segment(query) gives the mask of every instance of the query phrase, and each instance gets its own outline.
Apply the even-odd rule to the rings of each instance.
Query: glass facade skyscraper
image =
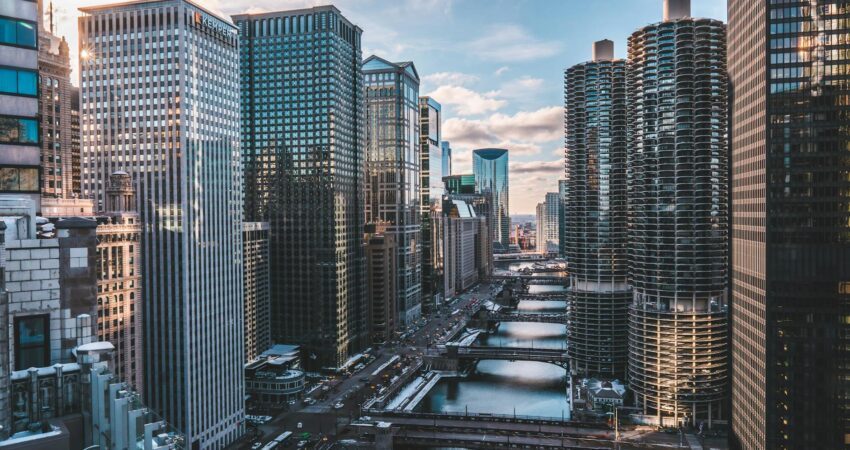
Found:
[[[422,238],[421,221],[423,212],[419,205],[424,192],[420,187],[420,160],[419,77],[412,62],[392,63],[376,56],[370,56],[363,64],[366,92],[367,142],[365,159],[366,183],[365,223],[384,224],[386,233],[394,236],[397,252],[398,323],[408,325],[421,316],[422,282]]]
[[[564,252],[570,265],[568,344],[572,372],[576,374],[622,377],[626,373],[628,333],[628,309],[631,293],[628,283],[627,208],[627,192],[626,61],[613,58],[613,41],[605,40],[594,44],[594,60],[569,67],[564,74],[566,149],[565,160],[566,180],[561,187],[561,198],[566,197],[565,210]]]
[[[142,231],[145,394],[149,405],[185,434],[187,446],[194,448],[224,448],[244,432],[244,375],[242,240],[242,175],[239,158],[239,42],[236,27],[188,0],[154,0],[83,8],[79,21],[81,47],[85,52],[81,62],[81,118],[83,161],[83,194],[102,206],[111,174],[122,169],[133,176]]]
[[[824,0],[800,1],[730,0],[728,4],[732,127],[732,332],[732,447],[744,449],[846,449],[850,440],[850,151],[850,46],[846,37],[850,34],[850,6],[846,1]]]
[[[503,250],[508,248],[510,237],[509,182],[509,171],[508,167],[509,159],[507,149],[487,148],[473,150],[473,173],[475,177],[476,192],[490,197],[490,214],[488,218],[490,230],[494,243],[499,243]]]
[[[300,344],[310,356],[305,362],[308,366],[340,367],[369,343],[366,295],[363,210],[365,128],[364,91],[361,63],[361,29],[350,22],[333,6],[297,10],[232,16],[240,35],[242,109],[242,156],[246,174],[246,215],[248,220],[270,222],[271,341]]]
[[[431,213],[433,204],[441,201],[441,197],[443,193],[442,170],[442,149],[440,145],[441,141],[442,117],[441,105],[431,97],[420,97],[419,101],[420,133],[419,141],[420,163],[420,194],[422,257],[422,291],[423,307],[430,308],[434,303],[434,293],[443,290],[436,288],[434,275],[435,247],[433,236]]]
[[[728,377],[727,263],[727,93],[725,25],[718,20],[690,18],[688,0],[666,0],[664,21],[638,29],[629,38],[627,88],[629,139],[629,214],[630,276],[634,295],[630,306],[629,379],[638,408],[666,423],[707,423],[729,415],[724,407]]]
[[[450,142],[446,141],[442,141],[440,145],[442,152],[441,162],[442,164],[442,170],[441,177],[452,176],[452,151],[451,147]]]

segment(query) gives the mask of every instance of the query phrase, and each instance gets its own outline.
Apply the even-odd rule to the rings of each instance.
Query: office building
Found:
[[[245,347],[245,358],[246,362],[252,361],[272,345],[271,337],[270,308],[269,246],[270,234],[270,228],[268,222],[244,222],[243,227],[244,317]]]
[[[490,204],[491,210],[488,219],[494,241],[502,252],[509,245],[510,233],[508,162],[508,150],[504,149],[489,148],[473,150],[473,173],[475,178],[476,192],[490,197]]]
[[[237,27],[189,0],[153,0],[82,8],[79,23],[81,54],[81,107],[83,195],[93,199],[102,210],[111,173],[126,170],[136,188],[136,203],[142,227],[144,356],[146,403],[184,433],[188,448],[222,448],[244,433],[244,360],[242,238],[242,176],[239,158],[239,44]]]
[[[317,358],[304,361],[308,369],[341,367],[369,344],[364,251],[364,201],[365,104],[361,61],[361,29],[351,23],[333,6],[287,11],[233,16],[240,33],[242,112],[242,157],[249,186],[256,186],[256,192],[246,191],[246,202],[256,204],[257,210],[247,210],[248,221],[269,221],[271,237],[270,245],[271,313],[272,341],[297,344]],[[315,76],[320,70],[328,76]]]
[[[454,195],[455,194],[475,194],[475,176],[472,174],[459,174],[455,175],[444,176],[443,179],[446,194]]]
[[[441,162],[442,164],[442,177],[451,176],[452,174],[452,150],[449,141],[441,141],[440,145],[442,152]]]
[[[270,347],[257,355],[255,359],[245,366],[246,390],[248,407],[263,413],[281,410],[288,407],[289,402],[300,399],[305,387],[305,374],[301,366],[300,347],[291,345],[277,344]]]
[[[420,128],[418,87],[419,77],[412,62],[392,63],[376,56],[371,56],[363,62],[363,74],[365,81],[367,143],[365,157],[366,184],[365,207],[365,223],[383,223],[387,234],[393,235],[398,251],[398,270],[397,277],[399,325],[409,325],[421,317],[423,240],[421,227],[422,211],[420,204],[424,195],[420,185],[419,132]],[[438,121],[440,117],[436,113],[433,120]]]
[[[41,83],[39,101],[41,136],[41,166],[42,170],[41,183],[42,197],[57,198],[70,198],[73,184],[70,178],[73,172],[70,165],[72,161],[71,103],[70,60],[68,43],[62,38],[57,37],[49,31],[42,29],[39,34],[39,70],[41,77]]]
[[[614,44],[609,39],[593,43],[593,59],[567,68],[564,75],[566,148],[565,159],[566,179],[559,182],[560,199],[565,201],[563,243],[564,253],[570,268],[568,344],[572,373],[583,376],[624,377],[626,372],[628,347],[628,306],[632,297],[628,282],[627,192],[626,61],[614,58]]]
[[[490,272],[488,265],[493,253],[485,254],[491,242],[486,217],[477,215],[473,207],[464,201],[447,196],[443,200],[444,262],[444,290],[446,296],[452,296],[465,290],[481,280],[482,273]]]
[[[398,330],[398,291],[397,287],[398,275],[398,250],[395,240],[394,235],[385,233],[384,228],[367,231],[366,239],[367,278],[368,288],[370,327],[372,343],[379,344],[392,340],[394,332]],[[371,224],[366,227],[375,229],[375,225]]]
[[[36,211],[40,211],[40,195],[39,168],[41,160],[41,148],[39,112],[38,38],[39,20],[39,3],[29,0],[4,0],[0,5],[0,25],[3,31],[0,35],[0,197],[26,198],[33,201]]]
[[[419,97],[419,116],[420,130],[419,137],[421,232],[422,300],[423,308],[429,311],[434,304],[434,296],[437,290],[435,286],[434,263],[436,247],[433,241],[433,226],[431,220],[431,211],[433,202],[439,201],[443,193],[442,171],[441,124],[441,105],[431,97]]]
[[[543,203],[538,204],[537,219],[537,240],[538,246],[537,250],[542,253],[554,255],[558,253],[559,231],[559,222],[560,200],[558,193],[547,193]]]
[[[850,297],[850,162],[847,158],[850,138],[847,128],[850,91],[850,59],[846,37],[850,31],[847,2],[821,0],[802,2],[731,0],[728,4],[729,32],[729,71],[732,89],[731,118],[732,227],[731,378],[731,447],[749,449],[847,448],[850,437],[850,377],[847,308]]]
[[[637,404],[644,414],[664,423],[713,424],[713,420],[729,416],[723,405],[727,394],[728,366],[727,273],[727,93],[725,24],[717,20],[690,18],[688,0],[666,0],[664,21],[638,29],[629,38],[627,88],[629,128],[629,209],[630,276],[634,288],[630,308],[629,379]]]
[[[130,174],[119,171],[112,174],[105,189],[106,199],[104,210],[97,214],[97,261],[96,265],[97,279],[97,336],[99,341],[110,342],[113,346],[114,374],[140,394],[144,394],[143,369],[143,345],[142,294],[141,221],[136,208],[135,191]]]
[[[433,267],[432,278],[433,298],[432,296],[433,305],[437,306],[441,304],[445,296],[443,279],[444,273],[444,223],[442,211],[442,199],[431,201],[429,213],[431,224],[431,241],[432,245],[431,258],[431,266]]]

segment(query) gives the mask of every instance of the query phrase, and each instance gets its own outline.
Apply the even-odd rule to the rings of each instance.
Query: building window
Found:
[[[15,369],[22,370],[32,367],[46,367],[49,363],[49,315],[39,315],[35,316],[15,317]]]
[[[0,67],[0,93],[10,94],[14,94],[37,97],[38,93],[38,75],[37,71]]]
[[[39,192],[38,175],[38,168],[32,167],[0,167],[0,192]]]
[[[14,117],[4,116],[0,116],[0,143],[21,144],[38,144],[38,121],[35,119]]]
[[[5,44],[33,48],[37,48],[36,29],[35,23],[8,18],[2,17],[0,20],[0,44]]]

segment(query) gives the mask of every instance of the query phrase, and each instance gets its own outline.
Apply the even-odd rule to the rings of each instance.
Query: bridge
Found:
[[[518,301],[541,301],[562,300],[567,297],[567,292],[545,292],[547,293],[525,294],[518,294],[513,297]]]
[[[547,284],[547,282],[559,282],[551,284],[568,284],[569,278],[565,276],[551,275],[514,274],[507,275],[505,274],[500,274],[498,275],[492,275],[490,280],[503,280],[520,281],[525,284]]]
[[[586,450],[593,449],[650,449],[665,448],[669,450],[669,446],[658,446],[645,442],[614,441],[615,437],[612,428],[604,423],[571,421],[566,411],[562,418],[499,414],[461,412],[455,413],[433,413],[408,411],[365,409],[360,414],[369,417],[371,422],[391,423],[393,444],[402,447],[421,445],[428,446],[457,447],[475,449],[514,448],[550,448]],[[354,423],[355,427],[364,425]]]
[[[541,261],[549,259],[546,255],[539,253],[502,253],[500,254],[493,254],[494,262],[501,262],[524,261]]]
[[[464,360],[496,360],[519,361],[532,361],[550,363],[568,369],[568,358],[566,350],[562,349],[543,349],[511,347],[477,347],[450,345],[445,345],[429,351],[429,356],[434,356],[447,359]]]
[[[514,313],[488,312],[487,317],[488,321],[501,322],[518,322],[541,323],[545,323],[566,324],[567,320],[567,315],[554,313],[552,314],[528,314]]]

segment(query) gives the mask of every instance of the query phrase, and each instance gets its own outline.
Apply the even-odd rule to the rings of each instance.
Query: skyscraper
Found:
[[[39,35],[39,70],[41,78],[39,101],[41,120],[42,149],[41,154],[41,192],[43,197],[55,199],[67,199],[79,195],[73,191],[74,183],[72,165],[73,160],[72,151],[80,151],[72,145],[74,131],[80,132],[72,128],[72,97],[74,90],[70,78],[71,72],[69,46],[65,39],[57,37],[49,30],[41,29]]]
[[[269,266],[269,248],[270,228],[267,222],[245,222],[243,226],[243,260],[244,288],[245,358],[246,362],[253,361],[272,346],[270,323],[270,291]]]
[[[564,197],[569,192],[565,202],[565,227],[563,248],[570,267],[568,346],[572,373],[618,377],[625,375],[627,363],[628,333],[628,309],[631,293],[628,283],[627,210],[627,194],[626,61],[614,58],[614,43],[608,39],[593,44],[593,60],[569,67],[564,74],[566,149],[565,158],[566,180],[558,185]]]
[[[558,193],[560,202],[559,221],[559,252],[558,250],[559,257],[564,258],[566,257],[567,234],[567,228],[568,224],[567,215],[568,181],[567,179],[557,181],[559,189]]]
[[[442,170],[441,177],[452,176],[452,150],[449,141],[442,141],[440,145],[442,152],[441,163],[442,161]]]
[[[419,86],[419,76],[412,62],[392,63],[376,56],[371,56],[363,62],[366,96],[367,141],[365,159],[366,180],[365,213],[366,223],[383,224],[386,233],[394,236],[398,253],[397,262],[398,266],[397,277],[399,325],[408,325],[421,316],[422,274],[422,232],[421,228],[422,210],[419,205],[424,195],[420,185],[419,131],[420,127],[418,90]]]
[[[433,234],[431,219],[431,211],[433,203],[439,202],[443,192],[442,171],[441,125],[441,105],[431,97],[420,97],[419,102],[420,131],[419,135],[420,189],[422,272],[422,298],[423,308],[430,308],[434,303],[433,297],[436,292],[434,270],[434,254],[436,247],[433,241]]]
[[[849,7],[846,2],[830,0],[795,2],[732,0],[728,3],[729,31],[729,71],[733,92],[731,109],[732,177],[732,342],[732,448],[750,449],[847,448],[850,430],[850,321],[847,314],[850,303],[850,174],[848,115],[850,92],[850,57],[847,44]]]
[[[364,88],[361,67],[361,29],[352,24],[333,6],[287,11],[233,16],[240,33],[242,112],[242,154],[247,178],[254,187],[246,193],[249,220],[270,222],[272,341],[302,345],[310,357],[304,363],[309,367],[340,367],[369,343],[365,273],[363,179],[365,136]],[[411,188],[411,196],[419,195]]]
[[[498,243],[504,249],[508,248],[510,237],[510,230],[508,150],[504,149],[489,148],[485,149],[478,149],[473,151],[473,173],[475,177],[476,192],[490,196],[490,216],[488,217],[490,230],[494,243]]]
[[[0,35],[0,197],[28,197],[36,206],[36,211],[40,211],[40,185],[39,181],[40,149],[38,86],[38,46],[39,10],[37,2],[25,0],[7,0],[0,3],[0,21],[3,31]]]
[[[630,276],[633,284],[629,334],[629,379],[639,408],[666,423],[686,422],[712,425],[712,421],[728,415],[723,406],[727,390],[728,362],[727,279],[727,93],[725,25],[718,20],[690,18],[689,0],[665,0],[665,20],[636,30],[629,38],[627,88],[629,139]]]
[[[239,45],[237,28],[189,0],[153,0],[82,8],[79,21],[81,52],[81,112],[84,194],[103,206],[110,175],[119,169],[128,172],[136,185],[137,207],[142,225],[145,367],[145,392],[148,404],[186,434],[187,447],[222,448],[242,434],[244,428],[242,222],[242,176],[239,159]]]

